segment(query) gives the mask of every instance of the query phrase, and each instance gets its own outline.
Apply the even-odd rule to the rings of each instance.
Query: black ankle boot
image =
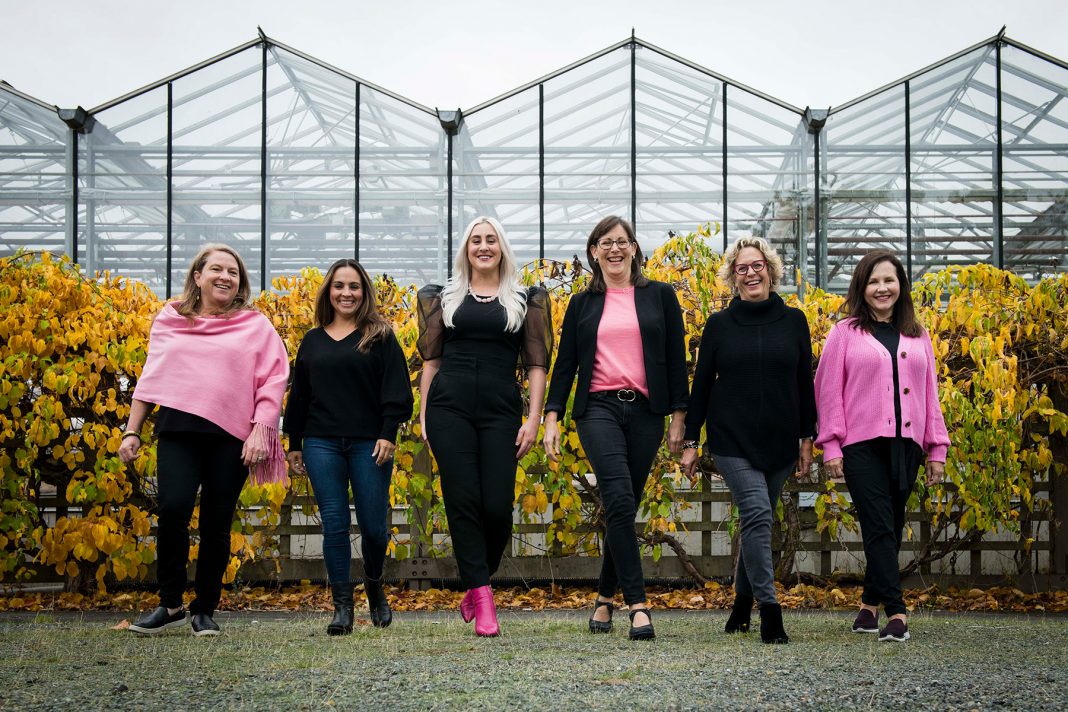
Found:
[[[353,628],[354,612],[353,586],[350,581],[345,583],[332,583],[331,587],[334,610],[334,617],[327,627],[327,633],[331,636],[345,635],[351,633]]]
[[[382,585],[382,579],[365,578],[364,583],[372,623],[375,627],[384,628],[389,626],[392,621],[392,611],[390,607]]]
[[[777,604],[761,604],[760,609],[761,620],[760,629],[762,643],[777,644],[785,644],[789,642],[789,638],[784,630],[781,605]]]
[[[745,633],[750,630],[751,618],[751,614],[754,600],[751,595],[743,594],[736,594],[731,613],[725,627],[725,632],[729,634],[738,633]]]

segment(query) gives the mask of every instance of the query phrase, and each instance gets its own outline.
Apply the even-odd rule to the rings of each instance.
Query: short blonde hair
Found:
[[[732,273],[740,251],[745,248],[750,247],[758,249],[762,254],[767,264],[767,269],[771,284],[771,290],[775,291],[780,285],[784,269],[783,262],[777,251],[764,238],[747,236],[737,239],[724,253],[722,262],[717,275],[720,280],[729,287],[732,295],[737,295],[737,287]]]

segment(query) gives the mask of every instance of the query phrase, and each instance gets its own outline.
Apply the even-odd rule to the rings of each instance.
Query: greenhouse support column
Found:
[[[463,115],[461,109],[454,111],[445,111],[437,110],[437,115],[439,122],[447,137],[447,270],[447,276],[452,277],[453,223],[453,202],[454,198],[453,181],[453,138],[459,131],[463,121]]]
[[[814,284],[817,289],[822,288],[823,268],[826,257],[824,214],[821,202],[821,134],[829,113],[829,110],[812,110],[806,108],[803,118],[808,131],[813,137],[814,175],[814,196],[816,257],[814,267]]]
[[[165,293],[168,299],[172,296],[173,227],[173,119],[172,115],[173,107],[173,82],[167,82],[167,142],[166,165],[166,262]]]
[[[905,158],[905,173],[906,249],[906,274],[911,282],[914,277],[912,262],[913,262],[912,221],[912,188],[911,153],[911,119],[910,82],[906,79],[904,86]]]
[[[545,260],[545,157],[544,134],[544,84],[539,84],[539,117],[538,121],[539,145],[539,260]]]
[[[631,168],[630,174],[631,186],[631,224],[637,232],[637,191],[636,182],[637,174],[636,157],[637,153],[636,146],[636,54],[637,44],[634,40],[633,30],[632,33],[630,71],[630,160]]]
[[[361,84],[357,81],[355,88],[354,133],[354,211],[354,259],[358,261],[360,256],[360,130],[361,96]]]
[[[995,164],[997,205],[996,212],[995,238],[993,248],[993,256],[995,265],[1000,269],[1004,269],[1004,196],[1003,173],[1003,127],[1002,104],[1002,43],[999,36],[995,46],[996,70],[995,99],[996,103],[996,151]]]
[[[78,217],[79,193],[79,134],[74,129],[70,129],[71,143],[73,156],[72,167],[71,216],[71,256],[74,264],[78,265],[78,232],[79,228]]]
[[[262,83],[261,106],[261,257],[260,261],[261,277],[261,291],[266,291],[269,285],[267,269],[267,237],[268,229],[267,220],[268,216],[267,205],[267,65],[268,45],[265,40],[262,45],[262,54],[261,77]]]
[[[728,86],[725,82],[722,86],[722,151],[721,155],[722,169],[722,225],[721,230],[723,242],[723,254],[728,250],[728,162],[728,113],[727,94]]]

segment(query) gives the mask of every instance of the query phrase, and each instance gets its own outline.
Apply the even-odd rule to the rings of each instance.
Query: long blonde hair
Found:
[[[507,318],[506,330],[510,332],[518,332],[522,327],[526,314],[526,300],[519,282],[516,259],[501,225],[495,218],[480,215],[470,222],[465,230],[455,257],[453,274],[441,293],[441,302],[444,322],[447,327],[453,327],[453,316],[468,293],[470,287],[471,267],[467,254],[467,243],[476,226],[487,223],[496,232],[501,255],[499,266],[499,283],[498,300],[505,309]]]
[[[223,310],[222,315],[228,315],[239,310],[251,308],[250,300],[251,292],[250,279],[245,265],[242,259],[235,249],[222,243],[208,243],[201,248],[193,259],[188,270],[182,293],[177,309],[179,314],[190,318],[197,317],[200,298],[200,290],[195,280],[195,274],[203,271],[209,256],[214,252],[225,252],[234,258],[237,263],[239,271],[239,287],[231,303]]]

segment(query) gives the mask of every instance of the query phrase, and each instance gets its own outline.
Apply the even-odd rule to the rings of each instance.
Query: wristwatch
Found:
[[[698,449],[699,445],[698,441],[694,440],[684,440],[681,445],[682,449]]]

